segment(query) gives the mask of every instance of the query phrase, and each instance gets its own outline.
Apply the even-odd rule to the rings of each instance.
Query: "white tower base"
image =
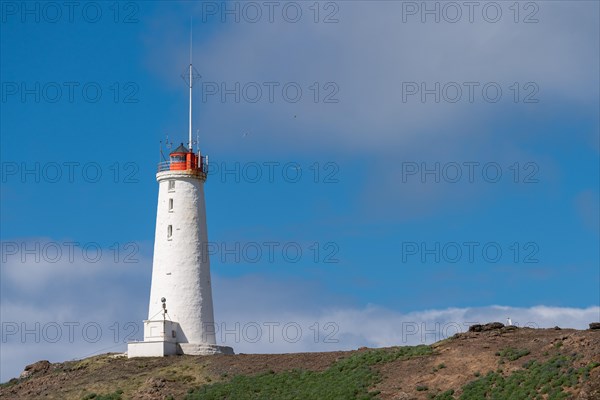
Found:
[[[143,342],[132,342],[128,343],[128,347],[127,354],[128,358],[145,357],[162,357],[170,355],[177,355],[177,346],[175,343],[171,343],[164,341],[145,341]]]
[[[178,346],[179,354],[194,355],[213,355],[218,354],[233,355],[234,353],[233,348],[228,346],[224,346],[208,344],[201,344],[183,343],[179,343]]]
[[[215,345],[199,345],[184,343],[178,344],[165,341],[144,341],[142,342],[132,342],[128,343],[128,347],[127,354],[128,358],[145,357],[161,357],[173,355],[218,355],[216,354],[231,355],[235,354],[232,347]]]
[[[146,320],[144,323],[144,341],[140,342],[129,342],[127,354],[128,358],[143,357],[161,357],[171,355],[205,355],[224,354],[231,355],[235,353],[231,347],[211,344],[203,344],[181,343],[177,342],[177,332],[179,329],[179,324],[175,322],[166,320]]]

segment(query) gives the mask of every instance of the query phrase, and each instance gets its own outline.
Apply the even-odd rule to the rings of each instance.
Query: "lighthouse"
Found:
[[[189,74],[186,78],[189,88],[189,139],[187,147],[182,143],[170,153],[168,159],[159,163],[156,177],[159,187],[151,286],[148,313],[148,319],[144,321],[144,341],[128,342],[128,357],[147,357],[180,354],[202,355],[211,354],[233,354],[233,348],[216,344],[206,217],[204,187],[207,177],[208,157],[193,149],[192,132],[192,89],[194,77],[190,51]]]

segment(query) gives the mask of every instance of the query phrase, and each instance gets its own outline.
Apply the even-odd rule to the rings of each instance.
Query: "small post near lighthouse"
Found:
[[[216,344],[205,206],[204,185],[207,178],[208,164],[207,156],[202,156],[199,149],[193,150],[192,131],[192,88],[195,75],[191,59],[192,54],[190,45],[190,62],[188,75],[184,77],[189,87],[189,137],[188,148],[182,143],[169,154],[169,159],[159,163],[156,177],[159,187],[152,276],[148,315],[148,319],[144,321],[144,341],[128,343],[128,357],[147,357],[180,354],[202,355],[209,354],[233,354],[233,348]]]

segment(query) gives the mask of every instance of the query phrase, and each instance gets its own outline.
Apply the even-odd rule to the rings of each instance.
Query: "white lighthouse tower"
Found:
[[[190,50],[189,81],[189,140],[187,148],[182,144],[169,154],[169,160],[159,163],[156,178],[159,184],[159,189],[152,276],[148,316],[144,323],[144,341],[128,343],[128,357],[143,357],[179,354],[233,354],[233,348],[216,345],[210,270],[204,191],[208,164],[207,157],[193,151],[192,132],[192,89],[194,77]]]

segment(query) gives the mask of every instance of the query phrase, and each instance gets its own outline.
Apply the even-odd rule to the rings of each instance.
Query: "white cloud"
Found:
[[[257,150],[272,148],[266,143],[292,144],[291,148],[314,148],[316,142],[326,149],[357,151],[371,150],[386,151],[389,146],[423,144],[444,138],[467,142],[504,117],[512,105],[510,84],[535,82],[539,88],[540,104],[519,104],[518,112],[551,112],[551,106],[568,104],[584,108],[598,96],[598,38],[597,3],[539,2],[538,24],[515,23],[507,2],[503,7],[504,16],[499,23],[488,23],[479,15],[473,24],[464,19],[457,23],[420,23],[418,17],[402,22],[402,2],[339,2],[338,24],[313,23],[309,17],[296,24],[287,23],[279,19],[273,23],[218,23],[218,33],[198,39],[194,54],[205,81],[228,82],[299,82],[305,91],[304,100],[294,105],[283,101],[235,104],[230,98],[224,105],[214,99],[199,107],[208,118],[201,118],[208,132],[220,132],[209,136],[214,145],[227,147],[228,151],[240,151],[242,144],[236,138],[241,129],[251,129],[260,132],[254,138]],[[161,13],[147,34],[150,67],[175,88],[182,88],[178,73],[186,63],[187,25],[180,23],[176,17],[167,18]],[[503,102],[488,104],[480,98],[473,104],[463,101],[454,104],[413,101],[402,102],[402,82],[498,82],[503,90]],[[335,81],[340,88],[338,105],[306,101],[312,93],[306,88],[314,82],[324,82]],[[201,20],[203,11],[199,6],[196,17]],[[529,92],[527,88],[521,88],[520,97]],[[172,32],[170,37],[162,35],[165,30]]]
[[[577,328],[586,329],[588,322],[600,320],[600,307],[566,308],[540,306],[523,308],[494,306],[473,308],[454,308],[404,312],[374,305],[358,305],[339,294],[330,293],[318,283],[299,278],[266,278],[259,275],[231,278],[216,275],[213,270],[213,286],[218,340],[232,346],[239,353],[272,353],[353,349],[363,346],[373,347],[430,343],[466,329],[469,324],[496,321],[505,322],[507,317],[520,326]],[[2,328],[0,370],[0,380],[4,381],[18,375],[25,365],[43,359],[58,362],[110,351],[125,351],[127,339],[141,339],[141,322],[146,316],[149,263],[124,273],[131,266],[105,264],[102,268],[77,273],[69,279],[64,278],[73,271],[64,266],[45,265],[51,271],[40,274],[32,284],[26,277],[34,275],[39,265],[13,263],[2,265],[2,291],[1,312]],[[222,337],[223,328],[229,333]]]
[[[538,328],[549,328],[557,325],[563,328],[586,329],[589,323],[600,320],[600,307],[577,308],[537,306],[526,308],[496,306],[473,308],[460,308],[438,309],[405,313],[374,306],[361,308],[319,309],[280,313],[265,309],[241,310],[235,314],[223,313],[219,314],[217,341],[233,347],[237,353],[280,353],[345,350],[355,349],[362,346],[377,347],[412,345],[435,342],[464,331],[472,324],[496,321],[506,323],[506,318],[510,317],[514,325]],[[8,315],[19,315],[18,333],[11,334],[13,327],[3,318],[2,332],[3,336],[1,365],[2,382],[17,375],[26,364],[42,359],[49,359],[56,362],[107,352],[125,351],[124,337],[133,332],[132,328],[125,329],[125,322],[98,321],[88,318],[74,319],[78,325],[69,328],[67,321],[74,322],[73,318],[62,320],[48,320],[41,309],[32,314],[15,313],[8,305]],[[56,337],[56,325],[60,326],[61,338],[54,343],[47,341]],[[102,328],[101,337],[96,341],[97,333],[95,323]],[[30,333],[22,336],[22,322]],[[73,343],[69,342],[69,329],[73,332]],[[141,326],[141,321],[135,321],[137,327]],[[41,321],[39,328],[34,324]]]
[[[511,3],[501,3],[503,16],[499,23],[487,23],[478,8],[474,23],[469,23],[466,8],[459,23],[421,23],[419,14],[402,21],[403,2],[357,1],[338,3],[337,24],[314,23],[308,3],[304,3],[304,18],[297,24],[286,23],[279,15],[272,24],[263,19],[256,23],[233,23],[231,14],[222,24],[219,16],[208,16],[208,25],[195,28],[202,33],[194,41],[194,61],[205,82],[226,83],[230,89],[235,84],[274,82],[298,82],[303,89],[303,99],[295,104],[286,103],[279,92],[274,103],[262,100],[254,105],[243,100],[236,104],[230,94],[222,104],[219,94],[209,97],[206,103],[196,100],[196,123],[203,133],[202,141],[211,154],[264,159],[326,155],[331,162],[366,162],[369,174],[363,183],[357,175],[359,193],[350,197],[352,204],[371,220],[381,217],[403,220],[441,212],[447,207],[469,208],[503,191],[499,184],[447,185],[399,184],[400,161],[500,162],[504,170],[515,163],[537,162],[547,184],[564,174],[554,155],[530,144],[549,137],[544,121],[574,118],[597,120],[599,24],[597,18],[598,2],[537,2],[538,11],[520,4],[519,23],[515,23]],[[150,22],[144,35],[148,68],[180,97],[182,110],[186,99],[180,72],[187,63],[188,25],[189,10],[162,11],[146,15]],[[402,82],[424,82],[429,86],[457,81],[463,89],[462,100],[468,97],[464,82],[497,82],[503,90],[502,100],[494,104],[483,100],[480,85],[474,103],[463,100],[453,104],[443,101],[422,103],[418,94],[402,101]],[[316,81],[322,85],[331,81],[339,86],[338,104],[313,103],[310,87]],[[537,84],[539,103],[525,104],[521,100],[534,89],[524,87],[529,81]],[[588,131],[569,131],[569,141],[589,143]],[[185,131],[185,120],[180,113],[165,123],[177,125],[176,131]],[[206,15],[202,5],[197,5],[194,14],[197,27]],[[534,11],[537,23],[521,22]],[[515,81],[519,89],[519,103],[513,103]],[[241,141],[242,132],[253,133]],[[202,94],[197,88],[196,99]]]
[[[546,328],[557,326],[564,328],[587,329],[589,323],[600,320],[600,307],[576,308],[538,306],[525,308],[500,306],[437,309],[405,313],[372,305],[361,308],[348,308],[318,309],[296,313],[280,314],[268,314],[261,310],[255,314],[241,312],[233,315],[221,314],[221,328],[226,328],[227,332],[219,337],[239,352],[258,353],[316,351],[330,351],[344,349],[354,349],[361,346],[376,347],[430,343],[444,339],[458,332],[465,332],[470,325],[498,321],[506,324],[509,316],[513,324],[521,327]],[[268,322],[275,322],[279,324],[273,329],[275,340],[273,344],[269,342]],[[256,325],[261,326],[263,337],[256,343],[251,343],[256,334]],[[294,343],[297,327],[302,329],[301,339]],[[237,339],[233,332],[239,333]],[[315,336],[317,328],[320,334]],[[287,325],[288,333],[284,332]]]

